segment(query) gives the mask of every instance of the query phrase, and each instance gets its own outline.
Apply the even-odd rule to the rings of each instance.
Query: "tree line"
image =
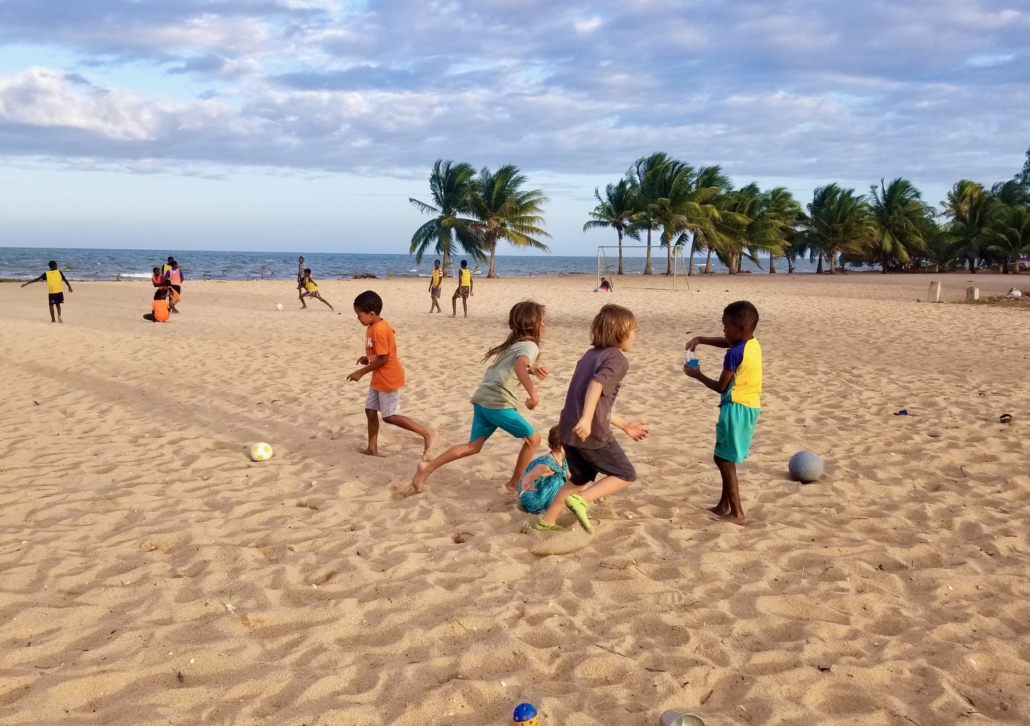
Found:
[[[920,191],[904,177],[871,186],[867,195],[834,183],[817,188],[805,209],[784,186],[763,191],[756,182],[737,188],[718,165],[695,167],[660,151],[637,160],[618,181],[594,192],[596,204],[583,229],[612,228],[617,234],[619,253],[617,274],[622,275],[624,239],[646,240],[645,275],[653,274],[652,246],[664,251],[667,274],[672,274],[674,249],[689,246],[688,274],[695,275],[695,255],[706,255],[702,272],[710,273],[713,255],[733,274],[741,270],[746,258],[758,265],[762,257],[768,257],[768,272],[776,273],[776,259],[784,259],[792,272],[798,259],[812,259],[819,273],[860,266],[878,266],[883,272],[938,271],[967,266],[970,272],[999,265],[1003,272],[1018,272],[1020,258],[1030,253],[1030,149],[1025,164],[1015,178],[987,187],[967,179],[955,183],[938,209],[923,201]],[[432,203],[409,200],[419,210],[434,217],[415,231],[409,249],[419,262],[429,250],[442,256],[446,275],[456,249],[480,263],[489,260],[488,277],[496,277],[495,260],[498,242],[546,251],[543,207],[549,200],[540,189],[526,189],[526,177],[514,164],[476,171],[469,163],[437,160],[429,177]]]

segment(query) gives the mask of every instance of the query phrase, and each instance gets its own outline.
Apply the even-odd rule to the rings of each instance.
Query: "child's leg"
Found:
[[[532,435],[523,439],[523,443],[519,453],[511,479],[506,483],[505,488],[507,492],[514,493],[518,491],[518,486],[520,479],[533,457],[533,455],[538,447],[541,439],[540,434],[534,431]]]
[[[452,297],[452,317],[456,317],[456,310],[457,300],[459,296],[459,291],[457,289]]]
[[[479,437],[467,443],[455,445],[435,458],[428,462],[421,462],[418,466],[412,482],[413,487],[416,492],[421,492],[429,476],[442,466],[453,461],[477,454],[482,450],[486,437]]]
[[[318,299],[325,304],[332,310],[334,310],[333,306],[325,299],[320,296],[316,299]]]
[[[384,422],[412,432],[424,438],[424,448],[423,457],[429,455],[433,444],[437,436],[437,432],[434,430],[419,424],[413,420],[403,415],[396,414],[383,418]]]
[[[58,303],[54,306],[56,307],[57,319],[58,323],[63,322],[62,317],[61,303]]]
[[[716,456],[714,460],[720,472],[722,479],[722,492],[719,504],[710,509],[723,520],[737,525],[746,525],[749,521],[744,514],[740,497],[735,463]]]
[[[565,498],[570,494],[578,494],[586,503],[591,503],[603,497],[617,493],[629,487],[632,483],[613,476],[606,476],[592,484],[579,486],[569,483],[563,486],[556,495],[551,505],[541,519],[549,524],[555,524],[559,515],[565,508]]]
[[[56,322],[55,313],[55,307],[54,303],[49,303],[49,310],[51,318],[52,323]]]
[[[368,445],[366,449],[360,452],[372,456],[378,456],[378,448],[379,414],[378,410],[374,409],[366,408],[365,411],[367,419],[368,429]]]
[[[467,317],[468,310],[467,303],[467,297],[463,295],[462,297],[462,301],[464,313],[464,317],[468,318]]]
[[[155,316],[154,313],[148,313],[143,315],[143,318],[151,322],[156,322]]]
[[[583,489],[583,486],[576,485],[571,482],[567,482],[558,491],[548,508],[540,518],[543,521],[551,525],[555,524],[559,516],[565,509],[564,500],[568,495],[580,493]]]

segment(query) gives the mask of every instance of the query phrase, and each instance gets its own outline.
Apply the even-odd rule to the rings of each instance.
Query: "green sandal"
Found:
[[[589,533],[593,533],[593,527],[589,520],[587,513],[588,504],[579,494],[571,494],[565,498],[564,502],[566,507],[574,513],[582,527]]]
[[[562,525],[556,524],[552,524],[545,522],[541,519],[537,519],[537,521],[531,525],[532,529],[540,531],[552,531],[565,529]]]

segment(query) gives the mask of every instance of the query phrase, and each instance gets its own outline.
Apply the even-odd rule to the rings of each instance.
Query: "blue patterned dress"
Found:
[[[539,464],[545,464],[553,470],[551,474],[537,477],[531,484],[532,489],[527,491],[528,487],[524,486],[525,473],[520,483],[518,496],[520,503],[527,512],[534,514],[541,514],[551,505],[559,489],[567,482],[569,475],[569,467],[565,459],[560,466],[555,458],[549,455],[545,455],[532,461],[526,469],[526,473],[530,472]]]

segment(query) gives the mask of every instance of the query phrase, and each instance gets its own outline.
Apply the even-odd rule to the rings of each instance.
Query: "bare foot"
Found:
[[[413,488],[416,493],[422,492],[428,476],[427,470],[429,466],[428,462],[421,462],[418,465],[414,476],[411,483]]]
[[[456,314],[451,314],[453,315],[449,316],[451,318],[456,318]]]
[[[517,493],[518,489],[519,481],[508,480],[510,481],[506,482],[502,491],[512,494]]]
[[[724,517],[730,513],[730,507],[723,505],[720,503],[713,507],[707,508],[707,510],[715,514],[720,517]]]
[[[385,455],[378,453],[377,449],[371,447],[367,447],[358,451],[360,453],[374,457],[385,458]]]
[[[432,447],[438,435],[437,430],[429,430],[428,435],[424,439],[424,451],[422,457],[423,461],[432,461]]]
[[[733,515],[727,514],[719,517],[719,520],[725,522],[742,526],[748,525],[749,521],[747,517],[743,515]]]

